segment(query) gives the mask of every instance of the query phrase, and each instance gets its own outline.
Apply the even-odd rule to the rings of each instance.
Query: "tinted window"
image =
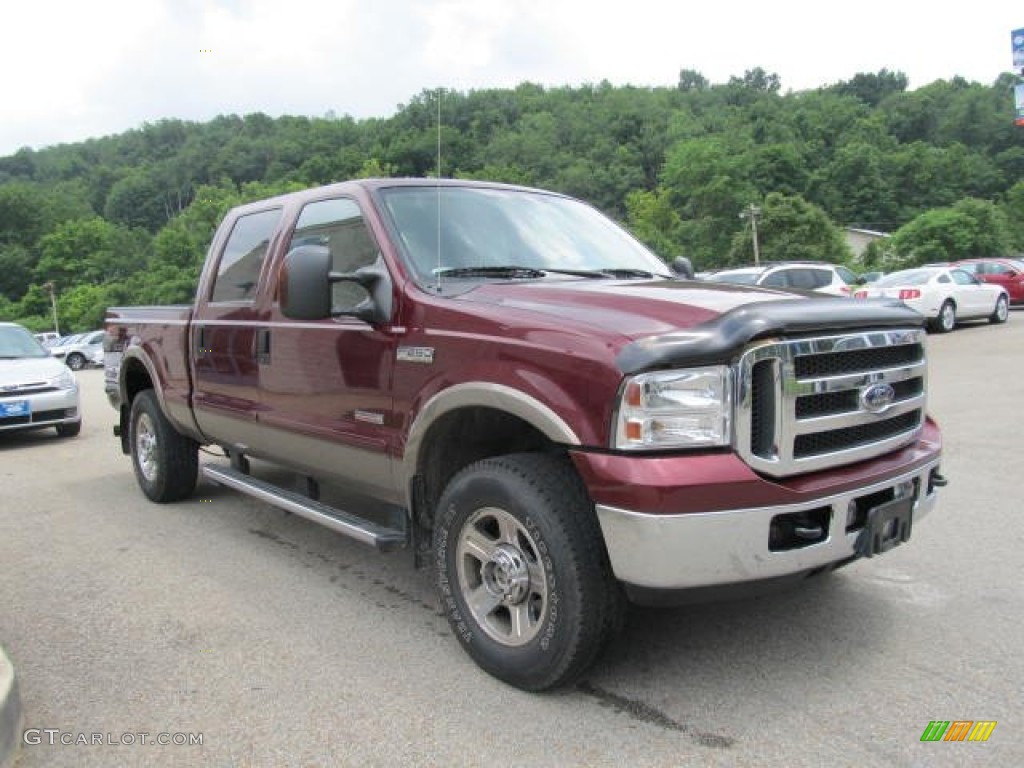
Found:
[[[726,273],[722,274],[714,274],[706,278],[712,282],[720,282],[744,285],[752,285],[756,284],[758,276],[756,273]]]
[[[350,199],[341,198],[316,202],[306,205],[301,212],[288,250],[305,245],[319,245],[327,247],[331,254],[333,272],[352,272],[360,268],[374,264],[378,257],[379,249],[368,231],[358,205]],[[365,290],[352,283],[342,282],[333,285],[333,302],[335,307],[352,307],[367,297]]]
[[[849,285],[852,285],[858,282],[857,276],[849,269],[838,264],[835,268],[841,279]]]
[[[960,269],[955,269],[950,272],[954,282],[960,285],[974,285],[978,283],[977,279]]]
[[[892,273],[879,279],[875,284],[877,287],[885,287],[905,285],[921,285],[926,283],[934,276],[934,272],[927,270],[906,270],[898,272]]]
[[[821,288],[830,285],[832,281],[832,275],[831,271],[822,269],[814,269],[810,270],[806,270],[808,277],[812,284],[811,287],[815,289]]]
[[[787,287],[791,284],[785,271],[777,271],[766,276],[760,283],[762,286],[771,287]]]
[[[270,239],[281,216],[281,211],[276,209],[243,216],[235,222],[219,263],[211,298],[212,302],[239,301],[252,301],[255,297],[261,268],[266,255]]]

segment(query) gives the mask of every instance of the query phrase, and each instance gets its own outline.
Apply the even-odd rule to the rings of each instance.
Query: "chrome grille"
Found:
[[[872,458],[912,442],[919,435],[925,416],[926,363],[924,330],[916,329],[843,334],[838,336],[767,341],[749,346],[738,363],[736,438],[737,452],[753,468],[770,476],[782,477]]]

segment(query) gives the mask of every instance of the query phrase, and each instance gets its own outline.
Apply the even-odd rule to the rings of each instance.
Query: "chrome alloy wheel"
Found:
[[[158,478],[158,444],[155,426],[152,420],[148,414],[144,413],[139,416],[135,426],[135,451],[141,473],[148,482],[155,482]]]
[[[955,326],[956,318],[955,308],[951,302],[947,301],[940,307],[939,321],[939,325],[944,332],[952,331]]]
[[[536,543],[528,531],[513,515],[502,509],[488,507],[477,510],[467,520],[458,537],[456,555],[459,587],[468,608],[476,622],[494,640],[507,646],[521,646],[531,641],[541,628],[548,604],[548,582]]]

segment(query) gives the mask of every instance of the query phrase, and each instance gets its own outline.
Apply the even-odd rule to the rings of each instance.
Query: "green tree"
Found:
[[[145,265],[148,239],[144,234],[124,229],[98,217],[88,219],[67,221],[39,240],[40,258],[34,270],[35,280],[40,283],[52,281],[66,288],[81,283],[96,284],[121,279]]]
[[[909,267],[931,262],[942,262],[974,257],[988,257],[1005,255],[1011,249],[1011,232],[1003,212],[991,202],[964,198],[951,207],[926,211],[898,230],[892,238],[892,251],[898,266]]]
[[[1008,190],[1002,208],[1009,231],[1010,245],[1012,252],[1019,254],[1024,253],[1024,181],[1020,181]]]
[[[31,251],[21,244],[0,244],[0,295],[14,301],[23,295],[31,280],[36,260]]]
[[[109,303],[109,292],[105,286],[83,284],[75,286],[62,294],[58,300],[58,314],[60,319],[62,332],[70,333],[87,331],[101,328],[106,308]]]
[[[740,212],[751,202],[761,197],[749,179],[750,165],[746,160],[745,148],[718,137],[683,140],[669,151],[664,169],[662,185],[668,200],[676,211],[681,223],[679,230],[679,246],[702,268],[728,265],[733,235],[741,228]]]
[[[852,96],[875,108],[888,97],[894,94],[905,92],[909,83],[907,76],[901,72],[891,72],[885,68],[876,73],[859,73],[849,80],[830,87],[831,91],[841,95]]]
[[[628,213],[627,222],[629,228],[638,238],[667,261],[671,261],[674,257],[685,255],[681,240],[682,221],[672,206],[665,191],[661,189],[655,191],[635,190],[627,196],[626,205]]]
[[[801,260],[820,260],[836,263],[846,263],[852,255],[839,229],[833,224],[824,211],[800,197],[772,193],[765,197],[757,229],[761,261]],[[734,263],[753,263],[753,245],[752,234],[749,228],[734,235],[730,260]]]
[[[157,232],[177,211],[172,203],[173,194],[150,167],[132,172],[112,185],[107,197],[104,208],[104,217],[110,221],[131,228],[143,228],[151,232]]]

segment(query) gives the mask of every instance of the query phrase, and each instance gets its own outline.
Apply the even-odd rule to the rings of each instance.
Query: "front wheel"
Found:
[[[1009,305],[1007,295],[1001,295],[997,301],[993,314],[988,318],[990,323],[995,324],[1001,324],[1007,322],[1009,311]]]
[[[81,370],[85,364],[85,360],[84,356],[78,353],[72,353],[66,357],[66,365],[71,369],[75,371]]]
[[[484,460],[468,467],[454,477],[440,499],[433,535],[438,588],[450,625],[465,650],[483,670],[512,685],[533,692],[567,684],[586,671],[621,624],[624,607],[622,591],[612,574],[591,502],[567,458],[546,455],[522,454]]]
[[[198,472],[198,446],[195,441],[178,433],[163,413],[152,390],[145,390],[137,395],[132,403],[130,425],[130,447],[134,470],[139,485],[148,498],[156,502],[176,501],[188,497],[194,489]]]

